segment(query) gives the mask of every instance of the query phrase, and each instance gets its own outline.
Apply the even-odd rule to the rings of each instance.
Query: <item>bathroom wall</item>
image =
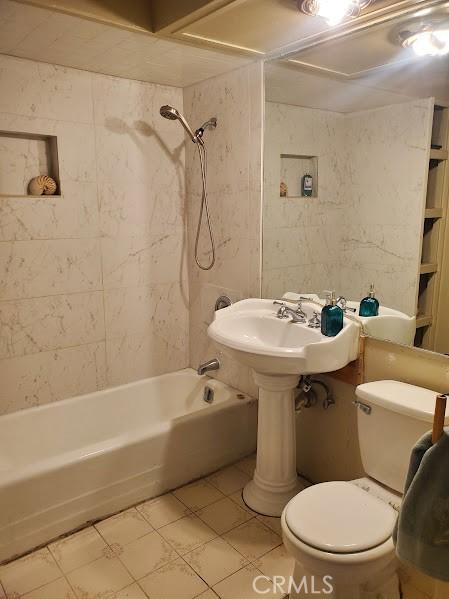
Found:
[[[263,297],[281,297],[286,291],[319,292],[325,289],[339,288],[339,272],[342,216],[347,190],[345,186],[346,163],[344,153],[344,116],[338,113],[267,102],[265,119],[263,237]],[[318,187],[317,197],[280,197],[281,154],[318,157],[318,182],[315,177],[314,185]],[[294,193],[290,184],[289,195]]]
[[[213,115],[219,120],[216,130],[205,133],[208,156],[208,183],[210,210],[216,245],[216,264],[212,270],[202,271],[194,263],[194,245],[201,198],[201,184],[198,155],[194,144],[188,144],[186,151],[186,176],[188,212],[190,317],[190,363],[194,368],[201,362],[216,356],[221,360],[221,368],[216,377],[249,393],[258,394],[248,370],[219,353],[207,336],[207,328],[213,317],[214,304],[218,296],[224,293],[234,301],[244,297],[260,297],[261,189],[263,102],[263,76],[262,63],[257,63],[184,89],[184,106],[187,119],[196,127]],[[207,263],[210,257],[207,228],[203,226],[200,242],[200,260]]]
[[[286,291],[319,292],[330,287],[349,298],[357,299],[366,296],[370,282],[374,282],[381,302],[410,314],[415,313],[420,255],[420,239],[425,198],[433,103],[429,98],[345,115],[281,104],[267,103],[266,111],[264,216],[263,291],[266,296],[278,296]],[[318,198],[279,198],[280,154],[318,155]]]
[[[0,131],[57,135],[62,197],[29,198],[0,195],[0,413],[10,412],[188,366],[188,292],[184,211],[184,135],[181,127],[159,117],[158,108],[167,102],[182,108],[182,93],[179,89],[114,78],[0,55]],[[10,163],[1,156],[0,178],[5,184],[12,171]]]
[[[366,295],[371,281],[375,283],[381,302],[413,316],[416,312],[418,273],[421,256],[421,241],[427,182],[428,164],[433,112],[433,101],[429,98],[346,115],[346,144],[348,159],[348,179],[345,187],[349,190],[344,229],[342,231],[341,266],[340,270],[342,294],[350,298],[361,298]]]

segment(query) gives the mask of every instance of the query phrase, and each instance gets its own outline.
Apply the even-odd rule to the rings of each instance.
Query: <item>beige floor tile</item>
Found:
[[[93,561],[103,556],[103,552],[107,547],[105,542],[94,527],[90,527],[70,536],[57,541],[49,545],[50,550],[63,572],[67,573]]]
[[[204,581],[180,558],[174,561],[149,575],[141,580],[140,584],[150,599],[192,599],[208,589]]]
[[[256,465],[256,455],[251,455],[241,460],[235,464],[235,467],[242,471],[250,477],[252,478],[253,476]]]
[[[170,545],[181,555],[183,555],[193,550],[211,540],[218,535],[195,515],[191,514],[160,529],[159,532]]]
[[[173,494],[187,506],[192,510],[195,511],[205,507],[223,498],[223,494],[204,480],[200,480],[180,488],[174,491]]]
[[[64,578],[60,578],[60,579],[45,585],[36,590],[24,595],[24,599],[76,599],[75,595],[67,582]]]
[[[234,466],[229,466],[215,473],[207,478],[208,481],[225,495],[230,495],[243,488],[250,479],[252,478]]]
[[[235,549],[241,553],[251,561],[253,561],[281,544],[282,541],[280,537],[258,520],[254,518],[248,522],[223,535],[223,538],[231,544]]]
[[[143,516],[143,515],[134,508],[116,515],[94,525],[107,543],[124,545],[141,537],[151,532],[153,528]]]
[[[242,490],[240,490],[230,495],[229,494],[229,498],[236,503],[243,509],[247,511],[249,513],[254,516],[258,516],[258,513],[250,509],[245,503],[242,496]]]
[[[219,534],[222,534],[236,527],[252,518],[252,516],[248,511],[243,509],[229,498],[223,498],[223,499],[215,503],[200,510],[196,513],[206,524]]]
[[[9,595],[17,594],[23,595],[61,577],[61,572],[52,556],[46,547],[4,566],[0,567],[0,579],[5,591]]]
[[[282,535],[281,520],[280,518],[260,515],[258,515],[257,518],[272,530],[275,532],[280,536]]]
[[[126,588],[119,592],[115,595],[114,599],[148,599],[146,594],[142,590],[136,582],[134,584]]]
[[[430,599],[428,595],[424,594],[423,592],[407,583],[406,583],[402,585],[402,590],[404,599]]]
[[[184,556],[184,558],[209,586],[212,586],[240,569],[249,562],[222,538],[217,538],[205,544]]]
[[[0,599],[5,599],[6,595],[2,585],[0,581]]]
[[[157,529],[173,522],[187,515],[190,511],[184,504],[171,494],[167,494],[148,501],[138,506],[137,509],[154,528]]]
[[[287,579],[293,574],[294,564],[294,560],[287,552],[284,546],[281,545],[254,561],[254,564],[262,573],[271,578],[274,576],[282,576]]]
[[[209,589],[209,590],[205,592],[200,594],[197,598],[198,599],[217,599],[218,596],[216,594],[212,589]]]
[[[102,558],[75,570],[67,575],[67,579],[74,589],[79,599],[99,599],[120,591],[133,583],[133,579],[121,563],[118,558]]]
[[[435,593],[435,579],[421,573],[417,570],[401,565],[399,574],[401,579],[402,580],[429,597],[433,597]]]
[[[141,578],[146,575],[178,557],[174,549],[155,531],[154,531],[124,546],[119,558],[136,580]]]
[[[275,597],[279,599],[286,595],[279,591],[273,592],[272,587],[272,583],[264,578],[261,572],[251,565],[244,568],[215,585],[213,589],[221,599],[259,599],[263,597],[271,598]],[[254,583],[256,588],[253,587],[254,580],[261,575],[263,577]]]

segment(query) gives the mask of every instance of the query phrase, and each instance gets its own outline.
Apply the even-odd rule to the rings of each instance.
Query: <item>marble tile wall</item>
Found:
[[[263,282],[262,289],[264,297],[280,297],[287,290],[306,293],[339,287],[340,233],[346,196],[345,181],[346,165],[342,150],[344,143],[344,116],[337,113],[282,104],[266,102],[264,158],[263,258]],[[318,197],[280,197],[281,154],[318,156]]]
[[[215,267],[209,271],[201,271],[194,263],[194,243],[201,196],[201,185],[198,156],[194,144],[187,145],[186,160],[188,215],[190,317],[190,363],[194,368],[201,362],[216,356],[221,360],[221,368],[217,375],[220,379],[252,394],[258,393],[249,372],[217,352],[207,337],[207,327],[213,316],[213,306],[218,296],[225,292],[232,300],[260,296],[261,184],[263,106],[263,78],[262,63],[257,63],[184,89],[184,107],[187,118],[195,127],[214,115],[218,120],[217,130],[205,133],[208,155],[208,183],[210,208],[217,250]],[[207,242],[207,230],[203,228],[200,240],[200,260],[207,262],[211,250]]]
[[[433,99],[424,99],[346,115],[346,147],[348,155],[348,187],[351,191],[348,196],[346,226],[342,232],[341,289],[345,296],[358,299],[366,296],[371,281],[375,284],[379,298],[382,303],[412,315],[416,312],[418,274],[421,257],[421,240],[427,181],[429,151],[432,125]]]
[[[160,105],[170,103],[182,108],[182,93],[180,89],[98,75],[0,55],[0,130],[57,136],[62,198],[0,196],[0,414],[42,404],[188,366],[188,285],[184,212],[184,131],[158,115]]]
[[[345,115],[281,104],[267,103],[264,172],[264,216],[263,295],[278,296],[286,291],[317,292],[332,288],[352,300],[366,296],[371,281],[375,283],[380,302],[410,314],[415,314],[422,224],[426,187],[433,101],[425,99]],[[280,158],[281,153],[318,155],[318,198],[279,198]]]

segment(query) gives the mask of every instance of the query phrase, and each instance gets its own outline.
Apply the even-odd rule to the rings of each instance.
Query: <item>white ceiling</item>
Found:
[[[355,22],[350,21],[330,31],[322,20],[307,17],[298,11],[296,0],[228,0],[219,8],[200,18],[191,17],[191,22],[173,30],[169,39],[149,33],[127,30],[111,25],[31,5],[28,1],[0,0],[0,53],[128,78],[169,85],[184,87],[226,72],[262,58],[264,52],[270,53],[275,46],[280,49],[273,54],[283,56],[279,67],[270,63],[267,67],[267,98],[273,101],[320,107],[343,112],[402,101],[410,97],[434,96],[449,103],[449,60],[415,60],[403,64],[402,49],[392,41],[392,34],[401,19],[410,17],[410,11],[449,3],[442,0],[377,0],[371,5],[372,11]],[[253,52],[235,51],[216,44],[219,40],[223,43],[253,47]],[[215,45],[211,45],[197,38],[186,38],[185,33],[215,39]],[[296,38],[295,53],[285,56],[285,52]],[[396,66],[384,66],[396,62]]]
[[[362,31],[355,31],[344,36],[325,40],[286,56],[280,60],[266,65],[266,96],[269,101],[319,108],[341,112],[351,112],[405,101],[411,98],[434,97],[438,103],[449,105],[449,56],[427,58],[417,57],[411,49],[403,49],[398,41],[398,33],[420,18],[440,18],[449,19],[449,1],[433,1],[420,4],[420,10],[405,14],[399,14],[385,22],[374,23]],[[423,17],[422,8],[426,11]]]
[[[294,68],[285,63],[277,61],[266,63],[265,68],[265,93],[267,101],[345,113],[370,109],[382,106],[405,102],[413,96],[402,93],[396,93],[364,85],[358,82],[343,81],[326,75],[321,75]]]
[[[0,0],[0,53],[117,76],[180,87],[184,87],[242,66],[253,61],[253,56],[225,53],[215,49],[201,48],[175,41],[163,39],[150,34],[128,31],[112,26],[10,0]]]

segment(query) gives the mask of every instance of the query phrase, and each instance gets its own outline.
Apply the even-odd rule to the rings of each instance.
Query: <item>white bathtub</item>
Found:
[[[199,376],[191,369],[181,371],[70,399],[0,417],[0,562],[31,549],[90,521],[118,511],[147,498],[153,497],[212,471],[254,451],[256,445],[257,409],[255,400],[215,380]],[[215,398],[212,404],[203,402],[203,392],[206,385],[214,389]]]

